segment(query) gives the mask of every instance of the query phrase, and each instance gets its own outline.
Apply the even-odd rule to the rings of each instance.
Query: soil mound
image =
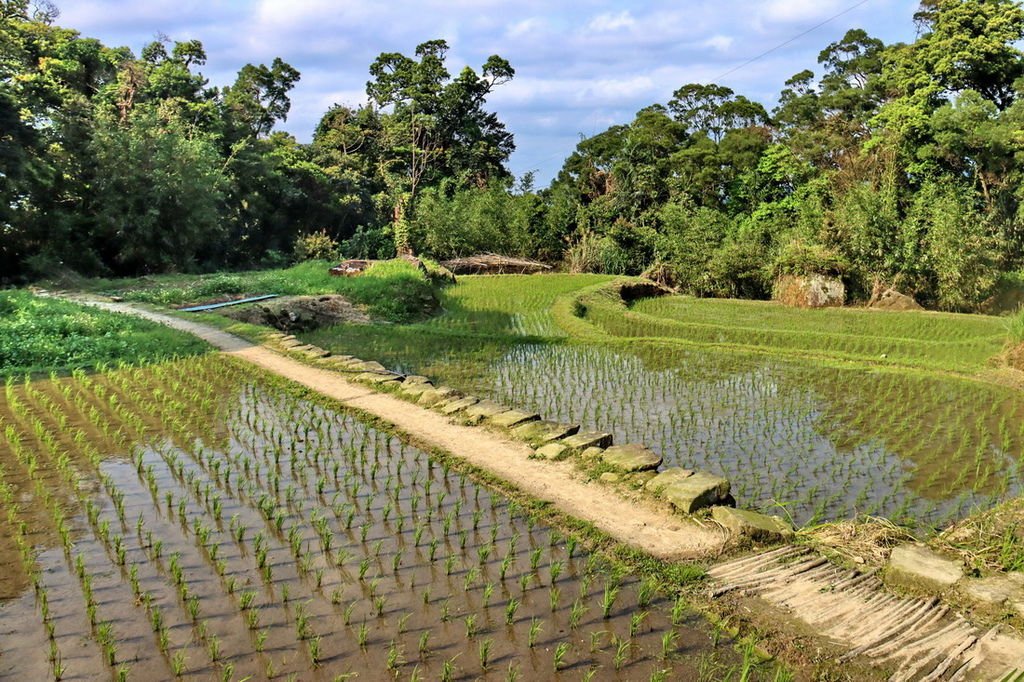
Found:
[[[369,316],[342,296],[334,295],[321,296],[290,296],[228,310],[225,314],[233,319],[253,324],[268,326],[287,332],[304,331],[339,323],[371,323]]]

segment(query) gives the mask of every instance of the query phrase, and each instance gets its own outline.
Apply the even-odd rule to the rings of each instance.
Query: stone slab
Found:
[[[422,396],[422,394],[434,388],[432,384],[428,383],[417,383],[409,384],[403,383],[400,388],[400,392],[406,395],[414,397],[418,396]]]
[[[596,432],[586,432],[576,434],[563,439],[561,443],[565,444],[569,448],[581,451],[590,447],[597,447],[606,448],[612,444],[613,437],[610,433]]]
[[[583,459],[587,461],[594,461],[600,458],[605,449],[598,447],[589,447],[581,451],[580,456]]]
[[[579,430],[579,426],[562,424],[552,421],[536,420],[516,426],[512,431],[513,436],[531,444],[540,445],[576,434]]]
[[[668,486],[691,476],[695,473],[691,470],[685,469],[678,467],[670,467],[657,474],[656,476],[646,483],[645,488],[655,493],[659,493]]]
[[[794,533],[790,524],[778,517],[766,515],[751,511],[722,506],[714,506],[712,510],[712,518],[735,535],[765,542],[782,540],[791,537]]]
[[[471,418],[476,417],[490,417],[508,411],[508,408],[489,400],[483,400],[471,406],[466,409],[466,415]]]
[[[562,443],[556,442],[544,445],[537,449],[534,456],[539,459],[558,460],[563,458],[568,452],[569,448]]]
[[[330,356],[331,352],[322,348],[314,346],[312,346],[304,351],[303,351],[306,355],[312,358],[326,358]]]
[[[491,416],[488,421],[495,426],[506,428],[510,428],[524,423],[538,421],[540,418],[537,413],[527,412],[513,409],[506,412]]]
[[[364,372],[355,377],[357,381],[375,384],[396,383],[402,381],[400,376],[388,373]]]
[[[1024,575],[1017,573],[1006,573],[983,578],[970,578],[961,583],[961,590],[971,599],[985,606],[998,607],[1011,600],[1015,601],[1024,599]]]
[[[603,462],[624,472],[629,473],[656,469],[662,462],[662,457],[643,445],[635,444],[613,445],[606,448],[601,456]]]
[[[365,372],[388,372],[387,368],[378,362],[374,361],[361,361],[363,362],[353,364],[353,369],[359,369]]]
[[[699,509],[721,503],[729,497],[730,484],[727,479],[704,472],[695,472],[694,474],[676,481],[661,489],[660,494],[675,508],[685,513],[692,513]]]
[[[447,415],[452,415],[473,406],[479,402],[479,399],[471,396],[468,396],[450,403],[441,408],[441,412]]]
[[[430,387],[421,393],[417,402],[421,405],[428,407],[434,406],[444,400],[451,399],[462,396],[454,389],[447,386],[443,386],[435,388]]]
[[[899,546],[893,549],[887,565],[886,577],[900,582],[911,583],[937,589],[946,589],[963,578],[964,574],[961,563],[944,557],[924,545],[911,543]]]
[[[305,345],[300,342],[293,337],[290,339],[282,340],[280,344],[284,349],[291,349],[299,347]]]
[[[599,477],[599,481],[610,484],[618,483],[621,479],[621,475],[617,473],[609,472],[604,472]]]

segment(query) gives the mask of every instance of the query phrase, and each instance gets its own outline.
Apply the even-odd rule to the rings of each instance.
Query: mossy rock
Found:
[[[604,463],[626,473],[630,473],[655,469],[662,463],[662,457],[641,444],[626,444],[624,445],[613,445],[605,449],[601,457]]]
[[[508,410],[508,411],[491,416],[488,420],[492,425],[505,428],[510,428],[524,423],[536,421],[540,419],[537,413],[528,412],[517,410]]]
[[[441,408],[441,413],[448,415],[453,415],[475,405],[479,402],[479,398],[468,396],[457,400],[453,401],[445,405]]]
[[[486,418],[502,413],[507,412],[508,408],[489,400],[484,400],[466,408],[466,415],[469,419],[477,417]]]
[[[712,509],[712,518],[735,535],[763,542],[772,542],[782,540],[793,536],[794,532],[790,524],[778,517],[766,515],[751,511],[715,505]]]
[[[562,424],[553,421],[535,420],[515,426],[512,430],[513,436],[534,446],[538,446],[576,434],[579,430],[579,426]]]
[[[675,508],[684,513],[690,514],[700,509],[722,503],[729,499],[730,483],[727,479],[704,472],[697,472],[692,475],[681,479],[666,486],[660,490],[661,496],[665,499]]]
[[[595,447],[606,448],[612,444],[613,438],[611,434],[602,432],[587,432],[576,434],[563,439],[561,442],[571,449],[581,451],[591,447]]]
[[[569,448],[562,443],[554,442],[556,443],[550,443],[539,448],[534,452],[534,458],[543,459],[558,461],[565,458],[569,453]]]

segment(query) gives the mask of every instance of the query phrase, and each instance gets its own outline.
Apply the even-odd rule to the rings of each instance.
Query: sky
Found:
[[[230,84],[244,63],[267,63],[278,56],[299,70],[302,78],[291,93],[292,107],[286,121],[277,127],[306,142],[326,109],[335,104],[363,104],[369,64],[383,51],[412,55],[417,44],[439,37],[449,41],[448,67],[453,75],[466,65],[478,69],[492,53],[506,58],[516,71],[515,79],[493,91],[487,103],[514,134],[517,148],[508,165],[516,176],[534,170],[539,187],[547,184],[583,136],[591,136],[614,124],[627,123],[646,105],[667,102],[678,87],[691,82],[717,82],[771,108],[786,79],[805,68],[815,69],[818,52],[852,28],[862,28],[886,42],[913,41],[915,0],[656,0],[641,2],[528,0],[361,0],[57,0],[61,13],[57,23],[114,46],[128,45],[135,52],[162,33],[174,40],[199,39],[210,57],[202,70],[212,86]]]

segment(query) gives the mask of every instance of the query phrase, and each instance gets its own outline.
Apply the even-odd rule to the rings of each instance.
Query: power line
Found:
[[[859,2],[830,17],[783,42],[729,70],[713,78],[711,82],[716,82],[766,56],[794,42],[823,26],[869,2],[869,0],[860,0]]]

